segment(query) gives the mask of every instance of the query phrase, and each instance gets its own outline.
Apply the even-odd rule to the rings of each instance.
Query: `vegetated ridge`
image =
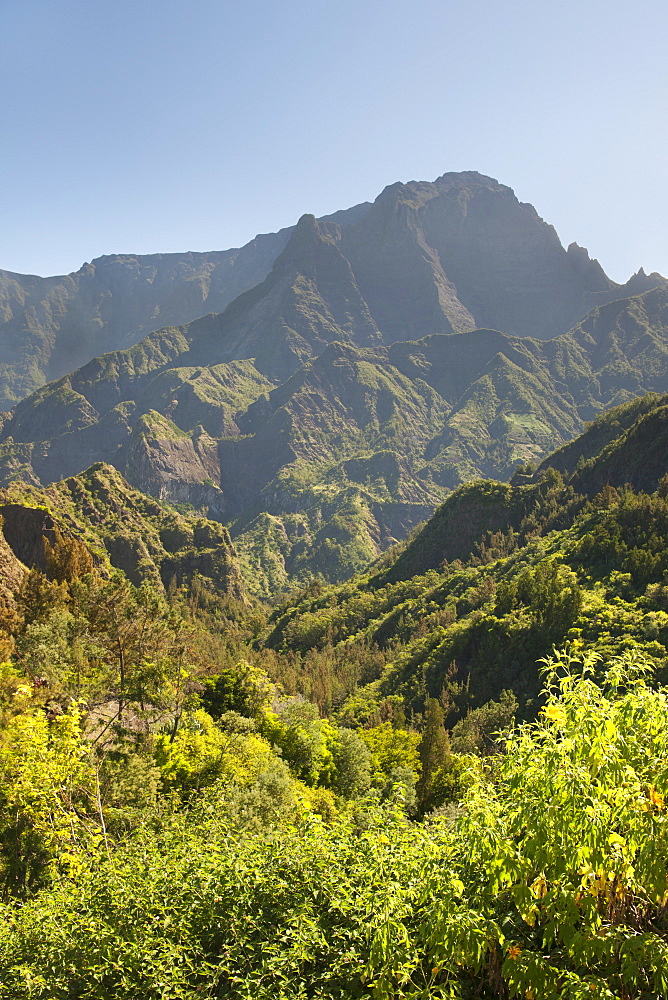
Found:
[[[273,612],[264,641],[280,651],[337,648],[359,642],[385,650],[385,664],[373,681],[360,687],[338,706],[339,717],[360,722],[390,709],[394,698],[403,711],[421,712],[425,697],[441,698],[453,721],[510,691],[524,714],[535,714],[540,685],[536,662],[569,640],[595,645],[612,657],[631,647],[644,649],[662,678],[668,666],[668,605],[666,601],[668,522],[668,396],[649,394],[599,416],[582,436],[547,458],[535,472],[521,467],[510,482],[476,481],[457,488],[416,535],[383,556],[372,570],[337,587],[313,587],[298,600]]]
[[[46,488],[37,488],[23,482],[0,491],[0,511],[3,551],[9,550],[15,559],[8,577],[16,591],[27,568],[49,574],[52,548],[69,544],[82,554],[87,564],[108,576],[114,568],[121,571],[134,586],[149,585],[160,593],[197,582],[220,596],[243,602],[246,598],[235,551],[226,529],[220,524],[194,514],[182,514],[165,502],[157,501],[132,488],[114,468],[100,463],[89,468],[86,472]]]
[[[131,346],[152,331],[170,324],[187,323],[208,312],[221,312],[239,294],[263,280],[290,236],[291,227],[274,234],[258,235],[242,248],[205,253],[111,254],[95,259],[69,275],[45,278],[0,270],[0,409],[7,408],[45,382],[80,366],[101,353]],[[362,205],[328,216],[342,225],[363,215],[368,206]]]
[[[313,585],[268,616],[234,595],[234,558],[223,527],[134,492],[115,469],[101,465],[46,489],[15,484],[2,496],[0,663],[0,994],[8,1000],[29,995],[158,1000],[167,986],[173,1000],[201,995],[365,997],[449,996],[625,997],[638,1000],[666,994],[668,811],[668,692],[659,686],[668,666],[668,395],[649,394],[598,417],[580,438],[547,457],[540,468],[520,467],[510,483],[480,481],[457,488],[421,531],[342,586]],[[223,576],[214,574],[216,554],[222,555]]]

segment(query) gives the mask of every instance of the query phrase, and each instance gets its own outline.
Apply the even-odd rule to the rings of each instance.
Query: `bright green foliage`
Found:
[[[98,774],[100,797],[106,829],[113,837],[139,826],[159,808],[160,794],[164,787],[160,770],[156,764],[152,745],[143,746],[141,744],[109,752],[100,759]]]
[[[215,997],[254,999],[369,996],[370,956],[377,962],[391,948],[393,977],[409,973],[423,950],[415,937],[415,918],[426,871],[437,872],[448,853],[426,832],[409,826],[395,806],[367,811],[363,828],[345,820],[328,827],[317,816],[268,836],[238,836],[226,821],[224,802],[213,799],[155,839],[143,834],[109,861],[102,857],[90,872],[29,903],[0,934],[0,990],[4,1000],[57,997],[101,1000]],[[415,979],[425,984],[422,972]]]
[[[52,865],[77,865],[79,852],[92,833],[99,830],[99,820],[85,821],[85,814],[94,810],[95,772],[89,749],[82,738],[80,712],[75,706],[49,724],[44,712],[26,712],[13,716],[0,735],[0,882],[6,892],[21,896],[38,886]],[[17,687],[14,696],[25,702],[29,699],[30,690]]]
[[[607,657],[640,647],[662,672],[668,667],[668,607],[664,592],[668,545],[668,501],[661,486],[651,495],[624,489],[604,489],[589,502],[548,472],[532,485],[475,484],[462,491],[455,511],[465,522],[479,510],[497,510],[489,524],[501,524],[497,516],[509,507],[516,511],[518,528],[494,539],[463,563],[457,560],[417,576],[392,581],[402,563],[402,554],[388,571],[357,577],[340,587],[323,587],[274,612],[265,641],[278,650],[291,653],[315,641],[331,660],[354,644],[376,652],[383,661],[368,678],[360,671],[358,687],[336,711],[342,722],[368,725],[388,717],[383,706],[388,698],[400,697],[408,715],[423,715],[427,698],[440,698],[446,710],[446,723],[451,729],[459,720],[490,702],[498,703],[503,690],[512,692],[520,719],[534,716],[539,706],[540,681],[535,663],[555,646],[577,637],[599,644]],[[446,516],[447,503],[424,530],[431,553],[449,544],[459,522]],[[475,748],[477,736],[459,745],[462,752]],[[418,546],[420,534],[407,549]]]
[[[668,690],[658,686],[668,667],[668,487],[663,480],[652,495],[606,486],[588,500],[558,475],[522,472],[510,486],[480,482],[464,490],[448,509],[478,516],[478,543],[447,563],[428,548],[450,530],[447,510],[433,522],[415,558],[436,557],[423,575],[401,578],[401,558],[336,588],[316,581],[269,617],[215,590],[211,576],[163,589],[90,566],[83,550],[62,534],[47,550],[50,578],[34,568],[3,613],[3,654],[14,659],[0,667],[0,891],[0,1000],[135,1000],[209,998],[479,998],[663,1000],[668,953]],[[210,523],[172,519],[165,525],[161,543],[180,552],[191,536],[205,546],[219,538]],[[383,465],[359,460],[347,471],[370,476]],[[597,464],[587,458],[571,476],[593,475]],[[540,691],[540,658],[547,686]]]
[[[460,978],[462,965],[482,981],[506,983],[511,996],[552,998],[589,996],[634,998],[664,996],[667,989],[668,928],[664,920],[668,885],[668,819],[664,797],[668,792],[668,697],[666,691],[653,691],[643,680],[649,665],[636,655],[608,663],[604,691],[590,679],[597,660],[596,653],[578,654],[575,649],[547,662],[547,701],[539,722],[523,726],[510,737],[494,783],[480,784],[470,795],[456,835],[460,843],[460,900],[455,904],[436,901],[427,922],[428,938],[444,978]]]
[[[17,715],[26,714],[41,706],[41,702],[38,696],[38,690],[29,682],[24,673],[8,662],[0,662],[0,726],[4,729],[10,719]]]
[[[517,701],[511,691],[503,691],[498,702],[491,701],[480,707],[472,710],[463,718],[458,721],[452,729],[451,742],[453,749],[461,753],[476,753],[482,755],[499,752],[502,747],[502,738],[513,721],[518,707]]]
[[[448,808],[455,806],[464,798],[466,793],[479,779],[482,771],[480,758],[476,754],[450,753],[447,762],[438,768],[435,772],[430,783],[429,796],[423,807],[424,811],[437,810],[444,806]]]
[[[585,997],[661,1000],[667,992],[668,926],[665,915],[668,881],[668,691],[647,685],[648,662],[632,654],[603,664],[576,645],[546,663],[545,705],[539,720],[513,731],[486,777],[478,774],[459,816],[412,824],[394,800],[327,821],[289,805],[285,774],[262,772],[245,789],[213,784],[190,809],[79,866],[18,908],[6,908],[0,939],[0,994],[4,999],[151,1000],[225,996],[239,1000],[306,997],[449,998],[580,1000]],[[286,805],[283,817],[267,811],[270,829],[254,826],[268,802],[262,785]],[[593,668],[606,678],[604,688],[592,682]]]
[[[393,777],[400,770],[412,775],[415,782],[420,772],[420,764],[419,747],[421,739],[420,734],[403,729],[394,728],[390,722],[384,722],[373,728],[359,730],[359,735],[370,750],[372,763],[374,770],[373,774],[374,780],[379,781]]]
[[[155,755],[165,787],[184,793],[189,793],[222,778],[229,782],[241,785],[250,783],[270,753],[270,747],[266,741],[254,734],[224,733],[204,710],[182,716],[180,727],[173,738],[165,734],[157,737]]]
[[[344,728],[338,728],[335,737],[331,743],[331,751],[334,767],[334,773],[331,780],[332,786],[337,793],[349,798],[359,796],[369,789],[371,781],[372,758],[368,746],[360,734],[356,731]]]
[[[582,607],[582,598],[576,575],[564,566],[560,566],[554,558],[540,563],[534,568],[523,571],[517,579],[499,587],[497,594],[497,610],[507,614],[514,606],[523,605],[529,608],[537,625],[551,630],[557,635],[562,634],[574,623]]]
[[[185,622],[171,611],[162,596],[147,584],[135,589],[122,574],[116,572],[108,581],[96,576],[74,587],[73,605],[87,624],[87,637],[94,647],[89,654],[110,678],[110,686],[118,701],[118,714],[121,719],[127,702],[137,703],[143,708],[148,704],[159,705],[179,698],[183,655],[182,634]]]
[[[268,709],[275,694],[276,688],[262,670],[244,660],[217,675],[207,679],[201,698],[203,707],[215,718],[219,718],[226,712],[232,711],[251,718]]]
[[[279,752],[296,776],[308,785],[330,784],[334,781],[335,767],[332,748],[337,741],[337,732],[329,722],[320,719],[316,707],[310,703],[297,700],[284,706],[279,713],[267,712],[261,727],[261,732]]]

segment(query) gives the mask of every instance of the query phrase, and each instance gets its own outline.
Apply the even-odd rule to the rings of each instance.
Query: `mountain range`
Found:
[[[649,391],[668,392],[668,281],[641,271],[619,286],[575,243],[565,251],[553,228],[494,179],[472,173],[446,174],[433,183],[395,184],[374,201],[320,220],[304,215],[293,229],[257,238],[240,250],[196,254],[103,258],[64,278],[43,279],[0,273],[0,336],[7,410],[0,431],[0,481],[6,485],[20,478],[37,486],[74,476],[96,462],[110,463],[136,488],[158,499],[193,506],[230,527],[250,591],[265,597],[319,573],[329,580],[344,580],[428,517],[453,488],[478,476],[509,480],[518,463],[536,462],[574,436],[601,410]]]
[[[481,479],[457,487],[421,528],[338,585],[314,580],[264,612],[247,599],[251,581],[225,527],[192,511],[183,513],[132,488],[113,467],[99,463],[84,472],[46,488],[16,482],[0,492],[0,611],[10,618],[25,595],[27,569],[54,575],[53,552],[66,556],[73,571],[84,572],[86,560],[107,580],[114,569],[157,594],[187,596],[188,606],[202,612],[212,628],[218,614],[241,622],[257,656],[280,674],[289,690],[314,694],[322,711],[335,712],[344,725],[369,725],[374,718],[391,718],[398,705],[421,714],[426,696],[440,698],[453,723],[509,690],[527,716],[534,714],[541,681],[535,664],[555,646],[581,639],[615,654],[633,645],[647,653],[661,677],[668,668],[668,394],[650,393],[600,414],[579,437],[547,456],[538,469],[519,468],[508,483]]]
[[[0,875],[4,920],[0,964],[2,998],[95,996],[109,998],[173,996],[435,996],[666,996],[666,809],[668,762],[668,282],[639,273],[627,287],[614,287],[581,252],[560,250],[544,224],[490,181],[468,175],[392,191],[342,222],[303,217],[263,275],[219,312],[139,334],[20,398],[0,419]],[[487,212],[465,269],[457,287],[434,249],[461,235],[455,222],[480,197]],[[516,254],[504,205],[553,247],[551,281],[539,288],[540,239],[526,255]],[[65,358],[54,326],[43,359],[55,368]],[[387,242],[373,238],[373,217],[387,225]],[[133,312],[132,293],[112,309]],[[483,326],[484,302],[498,311]]]

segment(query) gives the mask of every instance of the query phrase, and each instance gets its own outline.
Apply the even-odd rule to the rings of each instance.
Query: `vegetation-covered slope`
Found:
[[[593,435],[613,438],[585,467],[578,463],[568,480],[550,466],[535,473],[518,473],[512,483],[476,482],[457,489],[416,536],[382,559],[374,571],[336,588],[323,588],[304,595],[297,603],[275,610],[265,641],[279,650],[342,649],[351,642],[379,646],[385,660],[376,677],[339,708],[342,718],[367,719],[389,710],[396,695],[403,710],[421,712],[426,697],[442,698],[454,722],[463,713],[511,689],[526,713],[535,712],[539,681],[535,663],[556,645],[575,639],[597,644],[612,656],[631,646],[642,648],[662,675],[668,665],[668,617],[664,591],[668,544],[667,450],[655,451],[658,427],[662,427],[668,411],[668,398],[654,396],[614,410],[599,419],[581,440],[584,449]],[[615,484],[604,478],[611,467],[610,455],[621,455],[629,447],[635,456],[626,476]]]
[[[640,274],[620,290],[578,246],[564,251],[552,229],[492,179],[468,174],[394,187],[343,219],[302,219],[295,230],[217,259],[108,262],[128,309],[106,302],[108,287],[69,279],[0,282],[6,328],[32,356],[23,387],[66,359],[69,336],[85,354],[96,325],[131,344],[130,320],[182,322],[99,358],[42,389],[2,416],[0,532],[0,999],[161,1000],[339,997],[658,1000],[668,992],[668,736],[668,424],[668,293],[662,278]],[[266,275],[217,314],[186,323],[179,309],[213,302],[227,280],[243,282],[263,260]],[[252,593],[267,596],[300,582],[307,586],[270,612],[247,599],[239,566]],[[7,383],[18,394],[11,343]],[[571,444],[559,446],[611,403]],[[427,524],[401,540],[445,498]]]
[[[103,352],[128,347],[159,327],[188,322],[210,311],[221,311],[234,297],[263,279],[290,235],[289,231],[258,237],[242,249],[208,253],[160,254],[145,256],[131,254],[102,257],[83,265],[78,272],[63,277],[43,278],[0,271],[0,408],[7,408],[49,379],[57,378]]]
[[[128,351],[105,355],[19,404],[3,423],[0,459],[4,482],[20,479],[46,483],[78,472],[96,460],[111,463],[139,489],[168,501],[192,504],[230,525],[241,555],[248,587],[261,596],[274,594],[319,573],[331,581],[345,578],[409,532],[459,483],[482,476],[510,479],[518,462],[537,461],[580,429],[597,411],[646,389],[667,390],[668,293],[664,287],[601,307],[571,332],[551,341],[513,338],[487,329],[382,346],[372,323],[368,327],[372,347],[356,347],[344,312],[357,293],[349,274],[349,295],[323,327],[323,312],[294,291],[300,284],[302,243],[322,240],[322,261],[308,249],[312,280],[324,286],[341,264],[335,244],[311,222],[302,224],[266,282],[229,308],[223,330],[217,317],[207,317],[187,327],[155,333]],[[199,357],[229,355],[224,329],[256,335],[253,317],[267,297],[273,301],[277,289],[298,310],[275,331],[272,351],[294,352],[295,372],[278,385],[252,359],[185,365]],[[342,337],[299,366],[299,351],[316,352],[331,337]]]
[[[578,477],[604,475],[611,455],[649,447],[668,400],[654,395],[600,417],[570,454],[554,456],[564,469],[520,470],[511,484],[480,482],[456,490],[418,536],[342,588],[318,584],[274,613],[263,631],[260,615],[196,576],[177,578],[164,590],[149,571],[138,588],[108,565],[101,542],[117,529],[120,508],[127,531],[141,533],[155,568],[163,557],[185,558],[184,534],[225,529],[175,512],[131,490],[114,469],[102,466],[46,490],[13,487],[2,526],[11,546],[29,548],[30,534],[15,531],[18,514],[41,525],[42,566],[7,580],[13,603],[0,603],[0,808],[0,996],[99,1000],[229,998],[448,997],[657,1000],[666,994],[668,851],[668,691],[658,685],[668,666],[668,478],[657,457],[647,492],[609,484],[593,493],[577,492]],[[425,572],[434,547],[450,558]],[[545,654],[542,682],[535,661]],[[529,721],[511,729],[517,712]]]
[[[136,487],[160,499],[191,504],[228,525],[239,545],[247,586],[258,595],[270,596],[319,574],[332,581],[351,575],[430,514],[451,488],[479,476],[508,479],[518,462],[536,461],[578,432],[598,411],[650,389],[666,391],[666,282],[640,273],[625,286],[616,286],[580,248],[562,249],[555,232],[505,187],[477,173],[446,174],[435,182],[391,186],[373,203],[319,221],[305,215],[293,230],[256,240],[241,250],[215,254],[103,260],[66,279],[28,279],[29,292],[7,292],[5,345],[17,344],[30,355],[34,378],[76,359],[94,343],[116,348],[34,393],[1,418],[0,481],[24,480],[43,485],[77,474],[98,461],[112,464]],[[160,319],[183,324],[164,328],[123,350]],[[204,306],[224,311],[183,323]]]
[[[257,236],[242,248],[211,252],[138,255],[133,253],[103,256],[83,265],[75,274],[45,278],[0,270],[0,409],[6,409],[50,379],[57,378],[105,352],[127,348],[160,327],[187,323],[210,312],[222,312],[231,301],[263,280],[290,237],[291,227],[276,233]],[[359,219],[369,206],[359,205],[327,217],[340,225]]]
[[[192,584],[197,579],[221,596],[244,601],[245,594],[234,551],[227,530],[219,524],[198,516],[181,514],[167,504],[156,501],[132,488],[114,468],[99,463],[81,474],[44,489],[20,483],[0,492],[0,510],[3,538],[14,554],[27,568],[49,571],[49,547],[60,544],[72,544],[103,573],[114,567],[122,571],[135,586],[145,583],[163,593],[168,588]]]
[[[642,663],[632,658],[605,663],[610,679],[602,692],[586,676],[593,657],[566,656],[552,663],[543,720],[513,733],[495,767],[476,779],[458,818],[417,824],[407,820],[399,794],[383,808],[363,799],[350,814],[325,820],[287,804],[256,832],[239,822],[241,803],[258,802],[258,787],[221,777],[184,815],[148,824],[120,845],[86,827],[83,811],[70,813],[73,844],[48,885],[21,907],[5,905],[6,929],[0,939],[1,994],[8,1000],[20,1000],[31,990],[35,996],[116,1000],[129,996],[149,1000],[223,996],[234,998],[363,997],[478,997],[489,1000],[510,996],[565,1000],[583,997],[643,999],[665,997],[667,941],[664,907],[668,842],[666,815],[666,690],[655,690],[642,679]],[[82,759],[78,777],[81,803],[88,758]]]

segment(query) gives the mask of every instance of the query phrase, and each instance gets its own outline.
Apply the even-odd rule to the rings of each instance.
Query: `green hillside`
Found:
[[[227,530],[195,512],[185,513],[133,490],[115,468],[101,464],[48,488],[15,483],[0,496],[0,889],[0,997],[191,1000],[196,996],[321,998],[528,997],[656,1000],[666,994],[668,851],[668,596],[668,463],[657,446],[668,411],[668,396],[653,394],[611,410],[536,470],[524,466],[509,483],[480,480],[455,489],[423,528],[384,554],[369,570],[335,586],[316,581],[268,614],[245,599]],[[388,448],[365,459],[339,460],[333,481],[348,477],[350,510],[338,507],[319,545],[363,519],[358,497],[393,497],[404,474]],[[255,535],[277,562],[285,525],[275,520]],[[184,432],[153,410],[141,427],[178,442]],[[297,558],[297,543],[281,557]]]
[[[608,443],[584,465],[578,461],[567,479],[552,467],[550,458],[538,473],[518,473],[510,484],[481,481],[462,486],[451,495],[415,537],[381,559],[374,570],[335,588],[324,588],[274,612],[264,642],[279,650],[342,649],[351,643],[379,648],[384,662],[377,676],[336,708],[341,718],[363,721],[376,716],[393,702],[409,713],[422,713],[426,697],[441,698],[452,721],[511,690],[524,714],[535,714],[540,683],[536,663],[554,647],[577,639],[615,656],[631,647],[643,650],[662,678],[668,665],[668,617],[664,597],[668,544],[668,503],[666,491],[668,452],[658,434],[668,417],[668,397],[650,396],[605,414],[569,450],[588,449],[594,436]],[[609,471],[624,468],[622,479],[607,478]],[[565,465],[563,451],[554,456],[555,464]],[[624,467],[622,455],[633,455]]]
[[[198,354],[222,353],[218,317],[208,317],[182,329],[155,334],[128,351],[105,356],[20,403],[4,422],[0,461],[5,483],[18,479],[46,483],[76,474],[97,460],[112,464],[136,487],[160,499],[190,504],[228,525],[238,546],[249,590],[267,597],[318,575],[335,582],[356,571],[430,515],[452,488],[479,477],[510,479],[518,463],[536,462],[575,433],[601,409],[647,390],[666,391],[667,291],[663,288],[598,308],[575,330],[551,341],[512,338],[490,330],[431,336],[417,342],[358,348],[341,325],[323,332],[306,307],[292,317],[301,341],[319,351],[322,336],[341,336],[278,385],[250,360],[184,365]],[[293,295],[299,240],[259,290],[254,290],[228,310],[226,323],[252,332],[254,311],[289,279]],[[327,246],[319,277],[329,273],[334,244]]]
[[[30,569],[48,572],[49,562],[43,545],[72,544],[89,552],[94,566],[107,575],[114,568],[118,569],[136,586],[147,584],[163,594],[168,588],[192,584],[196,578],[220,595],[243,601],[245,593],[235,553],[227,531],[222,525],[193,514],[182,514],[168,504],[156,501],[132,488],[113,467],[97,464],[81,474],[44,489],[21,483],[0,491],[0,514],[4,539],[18,559]]]

